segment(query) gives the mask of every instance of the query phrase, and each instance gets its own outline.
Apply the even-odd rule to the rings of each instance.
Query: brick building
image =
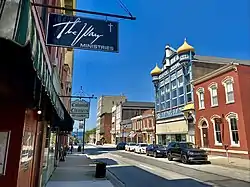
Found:
[[[104,113],[100,115],[100,133],[99,131],[100,136],[100,140],[104,140],[104,142],[110,144],[111,142],[111,132],[110,134],[112,123],[112,113]]]
[[[246,61],[234,60],[234,63],[231,63],[224,66],[193,81],[195,92],[195,98],[196,124],[195,128],[196,142],[199,146],[207,150],[213,154],[220,154],[225,155],[226,151],[225,146],[228,147],[228,152],[230,156],[250,158],[250,117],[249,113],[250,107],[249,103],[250,87],[249,80],[250,82],[250,61]]]
[[[146,143],[150,144],[154,143],[155,135],[155,127],[154,110],[152,109],[150,109],[143,112],[142,115],[134,116],[136,117],[131,118],[132,124],[132,131],[129,136],[130,137],[132,138],[132,141],[139,143]]]
[[[1,154],[6,152],[0,161],[0,182],[1,186],[16,187],[40,187],[45,185],[53,171],[59,160],[59,150],[61,146],[66,143],[67,135],[73,128],[73,121],[68,112],[69,108],[65,107],[64,100],[60,100],[60,95],[69,95],[70,91],[66,89],[66,79],[68,71],[64,69],[64,60],[65,50],[53,47],[47,47],[45,44],[45,33],[47,22],[47,16],[49,12],[59,12],[52,9],[37,7],[32,6],[29,0],[17,0],[15,1],[8,1],[0,4],[1,15],[0,16],[0,49],[2,54],[0,80],[0,116],[2,123],[0,127],[0,136]],[[38,0],[35,2],[51,4],[49,5],[61,6],[61,1],[57,0],[48,0],[46,1]]]
[[[150,109],[154,109],[154,103],[150,102],[143,102],[131,101],[127,101],[125,102],[121,102],[121,103],[114,106],[113,105],[112,116],[112,128],[111,130],[113,138],[111,139],[113,140],[112,143],[117,143],[117,142],[126,140],[127,136],[128,138],[130,134],[129,128],[130,130],[131,123],[130,121],[132,117],[134,117],[138,115],[140,115],[145,111]]]

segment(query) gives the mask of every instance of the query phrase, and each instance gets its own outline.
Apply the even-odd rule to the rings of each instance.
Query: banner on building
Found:
[[[46,41],[46,45],[74,48],[78,48],[88,50],[93,50],[111,52],[119,52],[118,45],[118,22],[111,21],[86,18],[76,16],[72,16],[61,14],[50,13],[48,17],[48,21]]]
[[[71,102],[71,110],[70,112],[71,116],[74,120],[83,121],[84,119],[88,119],[89,117],[89,115],[90,103],[84,100],[75,100]]]

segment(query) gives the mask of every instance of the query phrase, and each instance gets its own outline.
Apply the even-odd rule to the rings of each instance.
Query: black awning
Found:
[[[58,127],[59,127],[59,130],[62,131],[66,131],[70,132],[73,131],[74,120],[72,118],[64,105],[60,98],[59,99],[60,103],[62,106],[64,113],[64,119],[62,120],[60,120],[56,123],[58,124],[54,124]]]
[[[1,53],[0,64],[1,71],[0,78],[0,83],[4,89],[0,90],[1,99],[6,98],[13,98],[10,100],[20,100],[22,97],[22,101],[29,102],[32,97],[34,85],[35,72],[33,68],[33,65],[31,57],[30,49],[30,45],[29,43],[23,46],[9,39],[4,38],[0,37],[0,49]]]

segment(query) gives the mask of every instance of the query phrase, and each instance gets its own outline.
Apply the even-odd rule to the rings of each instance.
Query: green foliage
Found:
[[[90,134],[95,134],[96,132],[96,128],[92,128],[94,129],[88,130],[85,132],[85,141],[88,141],[89,139]]]

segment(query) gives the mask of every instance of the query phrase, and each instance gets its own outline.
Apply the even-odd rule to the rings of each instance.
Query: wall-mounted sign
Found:
[[[112,52],[119,52],[118,45],[118,22],[117,22],[79,17],[60,14],[50,13],[48,17],[48,23],[46,41],[47,45],[64,47],[75,48],[79,48],[89,50],[94,50]]]
[[[86,101],[82,100],[76,100],[71,102],[71,109],[70,113],[72,118],[75,120],[81,121],[85,119],[89,118],[89,113],[90,103]]]

